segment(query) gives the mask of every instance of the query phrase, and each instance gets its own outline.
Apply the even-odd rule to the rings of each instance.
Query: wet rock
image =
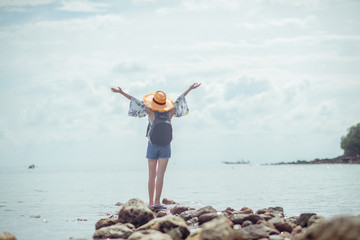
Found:
[[[287,232],[291,233],[293,230],[293,228],[291,224],[285,221],[286,220],[277,216],[267,221],[272,224],[273,224],[276,229],[281,232]]]
[[[360,240],[360,217],[355,216],[353,217],[341,217],[337,218],[317,224],[313,224],[306,232],[301,240],[341,240]]]
[[[241,224],[245,221],[248,220],[255,224],[260,220],[264,220],[265,219],[256,214],[246,214],[234,213],[230,218],[233,222],[235,224]]]
[[[325,218],[321,216],[314,215],[310,217],[307,222],[307,226],[309,227],[313,225],[314,224],[316,224],[321,223],[325,221]]]
[[[264,209],[260,209],[256,211],[256,214],[263,214],[267,213],[267,209],[265,207]]]
[[[253,214],[254,213],[253,210],[247,207],[243,207],[240,211],[239,213],[246,214]]]
[[[230,218],[230,217],[236,210],[230,207],[226,208],[223,212],[222,210],[222,214],[226,217]]]
[[[131,234],[128,238],[128,240],[172,240],[172,238],[170,236],[170,235],[154,230],[149,229],[145,230],[137,231]]]
[[[17,238],[11,234],[7,232],[3,232],[5,233],[0,233],[0,240],[17,240]]]
[[[120,202],[118,202],[114,205],[117,206],[123,206],[124,204]]]
[[[96,222],[95,227],[96,230],[100,229],[100,228],[109,226],[114,225],[118,223],[118,220],[111,218],[106,218],[104,219],[100,219],[100,220]]]
[[[246,234],[246,238],[252,239],[267,238],[271,235],[280,233],[278,230],[270,228],[266,226],[258,224],[253,224],[255,225],[250,225],[242,229],[242,231]]]
[[[168,215],[166,211],[162,210],[158,211],[156,214],[156,218],[164,217],[164,216]]]
[[[195,210],[190,210],[183,212],[178,216],[184,219],[186,221],[191,219],[195,217],[194,216]]]
[[[260,220],[256,223],[262,225],[275,229],[275,226],[271,223],[267,221],[263,220]]]
[[[300,227],[305,227],[307,226],[307,222],[310,218],[312,216],[317,215],[314,213],[302,213],[298,219],[295,223],[297,225],[302,226]]]
[[[169,205],[174,204],[178,204],[174,201],[166,198],[163,198],[162,203],[163,204]]]
[[[156,218],[152,220],[146,224],[138,228],[137,231],[140,230],[148,230],[146,229],[156,230],[165,233],[169,235],[175,240],[185,239],[190,233],[190,232],[187,225],[183,219],[179,217],[175,216],[171,216],[169,215],[160,218]]]
[[[277,216],[283,218],[284,218],[284,212],[282,207],[270,207],[268,208],[260,209],[256,211],[256,214],[260,215],[261,214],[266,214],[274,216],[272,217]]]
[[[218,217],[208,222],[203,224],[201,228],[202,228],[201,232],[199,236],[199,240],[215,240],[230,239],[233,233],[233,229],[232,228],[233,224],[228,218],[224,217]]]
[[[126,239],[133,233],[135,228],[133,224],[127,223],[125,224],[121,223],[117,223],[117,224],[106,227],[103,227],[97,230],[96,231],[93,236],[94,239],[101,239],[112,238],[110,239],[122,238]]]
[[[283,218],[284,218],[285,214],[284,216],[284,211],[282,207],[270,207],[267,209],[269,213],[275,216],[277,216]]]
[[[170,212],[172,213],[170,214],[177,215],[178,215],[186,211],[189,211],[190,210],[189,207],[183,206],[178,206],[180,205],[176,206],[173,208],[172,208]]]
[[[243,222],[241,226],[244,228],[244,227],[254,224],[249,220],[247,220]]]
[[[265,213],[263,214],[258,214],[258,215],[267,221],[273,218],[275,216],[269,213]]]
[[[200,225],[210,221],[215,218],[219,216],[218,215],[217,212],[214,212],[210,213],[206,213],[199,216],[199,223]]]
[[[300,234],[302,231],[302,227],[300,226],[298,226],[294,228],[292,233],[293,235]]]
[[[131,223],[136,227],[138,227],[150,221],[150,220],[155,218],[155,216],[153,212],[148,208],[142,200],[138,199],[134,198],[136,199],[130,199],[122,208],[119,212],[118,217],[119,222],[124,223]]]
[[[186,221],[186,224],[189,226],[195,227],[198,226],[199,220],[197,217],[193,217],[195,218],[192,218]]]
[[[204,214],[211,213],[215,213],[217,212],[216,209],[215,209],[211,206],[207,206],[202,208],[201,208],[195,211],[194,213],[194,217],[198,217]]]

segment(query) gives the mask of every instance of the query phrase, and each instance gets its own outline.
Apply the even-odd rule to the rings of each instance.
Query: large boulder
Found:
[[[121,238],[126,239],[133,233],[135,229],[134,225],[133,225],[129,223],[124,224],[122,223],[117,223],[117,224],[106,227],[103,227],[97,230],[96,231],[93,236],[94,239],[105,239],[109,238],[112,239],[116,239]]]
[[[95,227],[96,230],[100,229],[100,228],[109,226],[114,225],[118,223],[118,220],[111,218],[106,218],[104,219],[100,219],[100,220],[96,222]]]
[[[267,238],[271,235],[277,234],[281,233],[278,230],[271,228],[261,224],[254,224],[245,227],[241,229],[245,235],[246,237],[246,239],[254,239]]]
[[[233,224],[228,218],[224,217],[218,217],[216,218],[203,224],[201,228],[203,228],[202,229],[199,236],[199,240],[215,240],[232,239],[233,232],[232,228]]]
[[[155,218],[155,216],[153,212],[148,208],[142,200],[134,198],[135,199],[130,199],[122,208],[119,212],[118,217],[118,221],[121,223],[131,223],[136,227],[138,227],[145,224],[151,220]]]
[[[301,240],[360,240],[360,216],[354,216],[352,217],[341,217],[320,223],[314,224],[307,230]]]
[[[146,230],[136,231],[128,237],[128,240],[172,240],[172,238],[170,236],[170,235],[154,230],[148,229]]]
[[[165,233],[169,235],[175,240],[185,239],[190,233],[188,226],[182,218],[175,216],[168,215],[163,217],[154,219],[150,221],[146,224],[138,228],[137,231],[150,229],[152,230],[156,230]]]

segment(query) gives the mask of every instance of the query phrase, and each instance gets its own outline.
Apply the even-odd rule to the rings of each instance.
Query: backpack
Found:
[[[147,132],[150,139],[151,143],[158,145],[165,145],[169,144],[172,140],[172,127],[169,116],[169,112],[160,112],[154,111],[155,117],[155,119],[151,126],[149,122]]]

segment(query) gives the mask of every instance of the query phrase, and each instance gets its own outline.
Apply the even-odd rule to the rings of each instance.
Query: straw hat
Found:
[[[146,106],[150,108],[152,109],[150,110],[161,112],[165,112],[169,111],[174,108],[174,104],[173,100],[169,99],[164,92],[160,91],[158,91],[154,94],[148,94],[143,97],[143,100]]]

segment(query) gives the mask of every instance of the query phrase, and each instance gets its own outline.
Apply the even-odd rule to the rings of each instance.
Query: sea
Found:
[[[137,166],[76,166],[46,167],[38,166],[33,169],[28,169],[24,167],[0,169],[0,232],[8,232],[16,236],[20,240],[50,239],[55,240],[64,240],[78,238],[92,239],[95,229],[95,223],[100,219],[116,214],[120,207],[115,205],[119,202],[124,203],[133,198],[141,198],[148,204],[147,181],[148,173],[147,164]],[[314,213],[329,218],[345,215],[360,215],[360,165],[325,164],[321,165],[272,165],[250,164],[227,165],[219,162],[215,164],[181,165],[169,163],[165,176],[163,192],[162,196],[175,201],[180,204],[197,208],[210,205],[219,211],[223,210],[229,207],[239,210],[243,207],[249,207],[255,211],[259,209],[278,206],[283,207],[286,217],[298,216],[302,213]]]

